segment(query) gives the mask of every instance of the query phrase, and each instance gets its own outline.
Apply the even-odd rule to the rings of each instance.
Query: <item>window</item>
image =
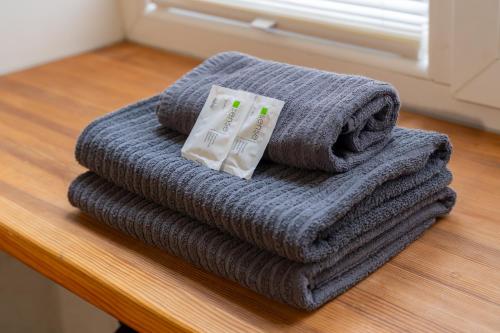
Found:
[[[236,50],[269,59],[339,72],[360,74],[391,83],[398,88],[405,109],[417,111],[483,128],[500,131],[500,95],[497,88],[500,84],[500,0],[483,0],[479,7],[475,1],[464,0],[231,0],[121,0],[126,37],[130,40],[203,59],[221,51]]]
[[[156,0],[155,3],[161,7],[173,10],[179,9],[213,16],[214,18],[229,19],[248,24],[254,28],[263,29],[276,33],[293,33],[303,38],[312,37],[370,48],[399,54],[406,57],[417,58],[428,29],[428,2],[424,0],[312,0],[306,1],[298,0]]]

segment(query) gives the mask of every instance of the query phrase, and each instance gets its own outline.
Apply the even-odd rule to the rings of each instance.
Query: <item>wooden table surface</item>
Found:
[[[234,332],[238,331],[327,332],[373,331],[500,332],[500,136],[404,112],[399,125],[436,130],[449,134],[455,148],[450,166],[454,174],[453,188],[458,192],[458,202],[450,216],[442,220],[411,246],[358,285],[313,313],[305,313],[269,300],[236,284],[197,269],[176,258],[121,235],[80,213],[68,203],[66,193],[69,181],[85,170],[74,161],[73,149],[78,134],[92,119],[134,101],[157,93],[199,62],[192,59],[127,43],[69,58],[20,72],[0,77],[0,248],[105,311],[141,331],[185,331]]]

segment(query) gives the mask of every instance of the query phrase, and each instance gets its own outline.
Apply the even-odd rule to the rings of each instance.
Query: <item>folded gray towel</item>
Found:
[[[318,171],[311,171],[270,163],[260,163],[252,180],[245,180],[201,166],[180,156],[180,150],[186,137],[159,125],[155,113],[161,99],[156,96],[110,114],[91,123],[80,136],[76,149],[77,160],[83,165],[113,183],[163,206],[220,229],[258,247],[295,261],[314,262],[338,256],[371,230],[382,230],[389,220],[403,224],[417,204],[443,191],[452,179],[446,168],[451,149],[447,137],[439,133],[396,128],[385,148],[366,162],[342,174],[330,174]]]
[[[160,248],[206,270],[230,279],[244,286],[274,299],[302,309],[313,310],[350,287],[376,269],[403,249],[435,221],[435,217],[448,213],[454,201],[454,193],[447,187],[429,195],[397,218],[390,219],[378,227],[373,228],[356,238],[340,251],[320,262],[306,264],[294,262],[260,249],[209,226],[172,211],[142,198],[106,181],[89,171],[77,178],[69,188],[69,200],[75,206],[92,215],[98,220],[142,241]],[[365,229],[360,220],[353,220],[348,229]],[[437,176],[441,187],[447,182],[445,177]]]
[[[189,134],[199,114],[213,84],[235,89],[240,89],[283,100],[285,104],[267,148],[265,157],[277,163],[301,168],[322,170],[332,172],[344,172],[363,162],[382,149],[389,139],[389,135],[395,124],[400,105],[397,93],[391,85],[360,76],[338,74],[281,63],[263,60],[236,52],[227,52],[215,55],[188,73],[162,93],[162,101],[158,109],[158,120],[168,128],[183,134]]]

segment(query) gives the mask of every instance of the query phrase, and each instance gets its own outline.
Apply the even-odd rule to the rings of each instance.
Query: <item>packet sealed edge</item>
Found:
[[[185,158],[199,163],[215,170],[220,170],[222,164],[229,153],[236,137],[255,99],[255,95],[251,93],[239,90],[235,90],[223,87],[217,85],[213,85],[202,109],[192,129],[181,150],[181,156]]]
[[[254,101],[243,123],[240,128],[229,153],[222,165],[222,171],[226,172],[245,179],[250,179],[265,151],[275,127],[282,109],[284,106],[285,102],[277,99],[260,95],[255,95]]]

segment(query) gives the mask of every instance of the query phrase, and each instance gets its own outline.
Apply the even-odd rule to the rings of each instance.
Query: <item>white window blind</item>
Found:
[[[154,0],[156,4],[162,7],[170,7],[193,11],[204,14],[246,22],[251,27],[266,29],[271,32],[276,31],[283,31],[340,42],[394,53],[411,58],[417,58],[428,28],[428,0]]]

